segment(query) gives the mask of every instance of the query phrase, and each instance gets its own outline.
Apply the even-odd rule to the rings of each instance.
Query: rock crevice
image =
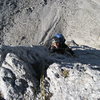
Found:
[[[78,100],[87,99],[96,100],[100,99],[100,84],[99,86],[100,80],[100,76],[99,78],[100,72],[100,65],[99,61],[100,57],[100,51],[86,46],[82,46],[80,47],[75,45],[75,48],[73,47],[75,53],[76,53],[77,57],[73,58],[66,55],[62,55],[54,53],[55,54],[50,54],[46,48],[42,46],[34,46],[30,47],[20,46],[1,46],[0,49],[0,92],[2,95],[0,98],[7,100],[43,100],[62,100],[70,100],[70,99],[74,100],[74,99]]]

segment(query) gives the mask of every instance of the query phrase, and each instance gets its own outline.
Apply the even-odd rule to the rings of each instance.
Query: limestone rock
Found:
[[[76,46],[72,48],[77,56],[76,57],[72,57],[65,55],[58,54],[54,53],[50,54],[46,48],[42,46],[34,46],[30,47],[22,46],[7,46],[3,45],[1,46],[0,47],[0,53],[1,57],[0,62],[0,97],[1,95],[0,99],[11,100],[40,100],[44,99],[51,100],[82,100],[86,99],[93,100],[99,100],[100,98],[100,70],[100,50],[86,46]]]
[[[68,68],[58,64],[55,63],[53,64],[48,68],[47,73],[48,78],[49,76],[50,91],[53,95],[50,100],[76,100],[74,99],[79,100],[86,100],[84,99],[91,100],[99,100],[100,98],[100,90],[99,92],[100,87],[99,83],[100,81],[100,77],[98,76],[100,73],[100,71],[95,71],[90,69],[88,65],[80,64],[81,69],[82,67],[86,68],[86,69],[82,71],[75,69],[77,68],[70,69],[72,68]],[[68,71],[69,71],[69,73],[68,77],[65,78],[64,75],[63,77],[61,71],[62,69]],[[55,76],[58,74],[59,77]]]
[[[44,55],[39,53],[41,51],[43,52],[46,50],[41,47],[39,47],[38,48],[38,52],[35,46],[35,48],[33,47],[17,47],[1,46],[0,50],[3,52],[0,52],[1,58],[2,60],[0,62],[1,62],[0,71],[0,91],[3,95],[3,98],[6,100],[35,100],[37,95],[36,92],[38,91],[39,83],[40,85],[39,80],[42,70],[43,66],[44,68],[45,66],[44,62],[47,55],[44,59]],[[39,48],[40,48],[40,50],[39,52]],[[46,54],[46,52],[44,53]]]
[[[55,33],[62,33],[65,37],[67,41],[74,40],[77,44],[82,45],[86,45],[99,48],[100,36],[100,28],[99,30],[100,24],[99,25],[100,19],[100,1],[98,0],[52,0],[6,0],[1,0],[0,3],[0,42],[1,44],[12,45],[28,45],[37,44],[41,42],[43,42],[43,43],[47,40]]]
[[[35,97],[33,88],[36,87],[36,83],[35,82],[36,80],[34,76],[32,76],[34,72],[34,70],[32,73],[31,67],[33,67],[24,62],[20,60],[19,59],[17,56],[11,53],[8,53],[5,59],[5,60],[0,68],[0,85],[1,83],[0,89],[3,94],[3,95],[5,99],[6,100],[12,100],[10,99],[17,100],[23,99],[26,100],[30,100],[28,99],[34,100],[34,96]]]

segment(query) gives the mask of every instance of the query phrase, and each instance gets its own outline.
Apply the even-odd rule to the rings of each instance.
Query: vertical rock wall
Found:
[[[100,28],[99,30],[100,24],[100,1],[98,0],[73,0],[28,0],[0,0],[0,14],[0,36],[1,40],[0,40],[2,44],[13,45],[26,45],[37,44],[41,42],[44,42],[51,36],[56,32],[58,32],[63,33],[67,41],[68,40],[75,40],[75,42],[81,45],[88,45],[90,46],[99,47],[100,37]]]

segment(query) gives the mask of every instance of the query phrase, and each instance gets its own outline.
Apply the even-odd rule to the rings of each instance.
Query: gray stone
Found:
[[[25,0],[1,0],[0,3],[0,38],[1,44],[12,45],[28,45],[37,44],[41,42],[45,43],[53,34],[58,32],[62,33],[65,37],[67,41],[73,40],[77,43],[75,44],[84,45],[82,44],[86,45],[99,48],[100,46],[99,44],[100,40],[100,28],[99,30],[100,24],[99,25],[100,18],[100,6],[99,8],[100,1],[98,0],[73,0],[28,0],[29,1]]]
[[[40,46],[40,47],[15,47],[5,46],[1,46],[0,50],[3,52],[0,52],[1,58],[2,60],[0,62],[1,62],[0,71],[0,90],[3,95],[4,99],[7,100],[32,100],[36,99],[36,90],[38,93],[38,89],[40,82],[39,84],[39,79],[42,72],[43,67],[47,66],[44,64],[45,58],[49,58],[45,55],[41,54],[40,51],[41,51],[43,54],[44,50],[46,55],[46,49]],[[40,48],[40,50],[38,49]]]
[[[0,48],[1,61],[0,62],[0,92],[2,95],[1,99],[12,100],[42,100],[40,99],[55,100],[82,100],[86,99],[93,100],[98,100],[100,97],[100,84],[99,86],[100,80],[100,60],[99,62],[100,56],[100,51],[93,48],[91,48],[87,46],[76,46],[76,48],[73,48],[75,53],[76,53],[77,57],[68,57],[67,55],[63,55],[54,53],[55,54],[50,54],[46,48],[42,46],[34,46],[30,47],[22,46],[8,46],[2,45]]]
[[[47,75],[50,79],[49,83],[50,85],[50,91],[53,95],[50,100],[76,100],[74,99],[79,100],[85,100],[83,99],[92,100],[98,100],[99,97],[100,99],[100,90],[99,92],[100,87],[99,83],[100,81],[100,77],[98,76],[100,73],[100,71],[95,71],[90,69],[88,65],[85,66],[87,67],[86,71],[82,72],[76,69],[72,69],[64,67],[64,66],[54,63],[55,64],[53,64],[49,67],[47,71]],[[61,71],[62,67],[63,67],[63,69],[69,70],[69,74],[68,77],[64,78],[61,74]],[[55,73],[59,73],[59,78],[55,76]],[[82,68],[84,65],[84,64],[80,64]],[[60,66],[61,66],[61,67],[57,67]]]

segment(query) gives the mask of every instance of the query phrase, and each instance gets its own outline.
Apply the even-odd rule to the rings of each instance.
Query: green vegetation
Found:
[[[45,86],[44,79],[45,81],[44,76],[43,74],[40,80],[40,84],[41,96],[41,100],[46,100],[46,95]]]
[[[50,100],[50,99],[53,94],[51,92],[50,94],[48,83],[46,79],[45,80],[46,74],[45,75],[46,71],[45,67],[42,67],[42,71],[40,79],[40,86],[41,96],[41,100]]]
[[[61,69],[61,75],[65,78],[69,76],[69,70],[63,69]]]

